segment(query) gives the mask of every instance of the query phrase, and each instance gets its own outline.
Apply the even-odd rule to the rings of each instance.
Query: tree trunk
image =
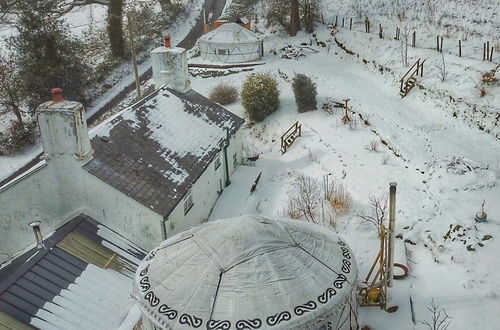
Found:
[[[162,9],[162,11],[166,11],[168,8],[168,6],[172,4],[171,0],[158,0],[158,2],[159,2]]]
[[[123,24],[123,0],[110,0],[108,8],[108,33],[110,44],[111,52],[114,57],[124,57],[125,55],[124,49]]]
[[[290,36],[295,36],[299,30],[300,28],[300,22],[299,5],[299,1],[297,0],[291,0],[290,7],[290,30],[289,32]]]
[[[21,112],[19,108],[20,107],[14,106],[13,109],[18,121],[20,125],[23,125],[23,120]]]

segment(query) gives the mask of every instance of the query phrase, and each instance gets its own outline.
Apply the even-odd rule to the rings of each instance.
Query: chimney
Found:
[[[166,84],[170,87],[182,92],[184,92],[190,89],[190,85],[187,58],[187,53],[186,49],[178,47],[172,47],[171,45],[170,36],[166,36],[162,39],[164,40],[164,45],[153,50],[150,54],[151,54],[153,73],[153,77],[156,89],[157,89]]]
[[[37,244],[37,248],[40,249],[44,248],[43,242],[43,238],[41,233],[40,226],[41,222],[39,221],[33,221],[29,223],[29,226],[32,227],[35,237],[36,242]]]
[[[62,93],[62,89],[58,88],[51,89],[52,96],[52,100],[42,104],[37,108],[38,118],[44,152],[47,161],[62,159],[67,159],[68,154],[73,159],[84,162],[90,159],[93,152],[91,148],[87,127],[84,107],[81,103],[64,100]]]

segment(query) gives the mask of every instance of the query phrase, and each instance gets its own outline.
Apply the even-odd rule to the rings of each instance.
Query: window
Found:
[[[183,200],[184,208],[184,214],[186,215],[192,207],[194,204],[192,198],[192,193],[191,189],[189,189],[186,195]]]
[[[217,49],[217,55],[229,55],[229,50],[227,49]]]
[[[233,155],[233,166],[235,169],[238,165],[238,160],[237,153],[236,151]]]
[[[221,165],[220,154],[218,154],[214,162],[214,167],[216,171],[220,166]]]

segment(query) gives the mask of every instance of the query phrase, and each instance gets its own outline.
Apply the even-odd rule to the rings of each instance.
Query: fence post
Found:
[[[335,27],[339,26],[338,25],[337,22],[338,24],[338,15],[336,15],[335,20]]]
[[[494,47],[492,45],[491,49],[490,58],[489,56],[489,61],[492,62],[493,56]]]
[[[416,46],[416,31],[413,31],[412,40],[412,47],[415,48]]]
[[[489,52],[490,54],[489,49],[490,51],[489,41],[487,41],[486,46],[486,60],[489,60]]]
[[[323,13],[321,13],[321,18],[322,24],[325,24],[324,19]]]
[[[350,18],[350,30],[352,30],[352,18]]]
[[[382,40],[383,36],[383,29],[381,23],[379,23],[379,38],[381,38]]]
[[[342,19],[342,28],[344,28],[344,16]]]
[[[440,51],[442,54],[443,50],[443,45],[444,39],[445,38],[441,37]]]
[[[437,45],[437,50],[439,53],[439,36],[436,37]]]
[[[459,57],[461,57],[462,53],[462,47],[461,40],[459,40]]]

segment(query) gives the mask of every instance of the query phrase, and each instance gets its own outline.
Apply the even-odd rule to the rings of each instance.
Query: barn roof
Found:
[[[145,255],[145,251],[134,245],[118,234],[82,213],[66,223],[44,240],[44,248],[39,250],[35,247],[23,253],[0,267],[0,328],[15,324],[15,328],[19,328],[18,321],[40,329],[73,329],[77,328],[90,329],[105,329],[118,328],[134,303],[130,296],[133,284],[132,278],[139,262]]]
[[[243,125],[244,120],[192,90],[183,93],[165,86],[157,90],[144,99],[121,112],[91,132],[91,143],[94,150],[94,158],[84,166],[88,172],[140,203],[163,216],[169,215],[191,186],[200,176],[226,143],[227,132],[232,135]]]
[[[235,23],[227,23],[222,25],[216,29],[202,36],[199,40],[202,42],[206,42],[224,44],[233,44],[252,43],[261,42],[263,39],[255,33],[243,27],[239,24]]]

